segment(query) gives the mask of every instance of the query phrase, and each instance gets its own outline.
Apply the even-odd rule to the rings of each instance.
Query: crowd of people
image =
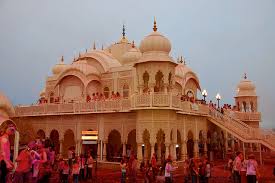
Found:
[[[237,152],[235,158],[231,157],[228,162],[228,167],[229,169],[232,173],[232,178],[234,183],[256,183],[258,178],[260,177],[257,161],[255,160],[255,156],[254,154],[250,154],[248,157],[248,159],[245,159],[243,153],[241,152]]]
[[[38,140],[29,142],[24,149],[20,150],[18,157],[15,160],[15,165],[11,160],[11,152],[9,138],[13,134],[15,130],[15,126],[11,125],[10,124],[0,138],[0,183],[45,183],[50,182],[51,178],[59,178],[54,182],[68,183],[71,179],[73,183],[77,183],[81,180],[91,180],[92,176],[94,160],[90,152],[85,155],[75,156],[74,149],[69,149],[68,154],[68,159],[64,159],[61,155],[56,155],[51,142],[48,138],[43,142]]]

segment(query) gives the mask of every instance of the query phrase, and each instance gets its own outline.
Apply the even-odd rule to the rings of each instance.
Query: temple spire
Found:
[[[96,50],[96,45],[94,40],[93,46],[93,50]]]
[[[64,58],[62,54],[61,61],[62,64],[64,62]]]
[[[244,79],[247,79],[247,75],[248,74],[244,73]]]
[[[135,43],[133,39],[132,44],[132,48],[135,48]]]
[[[126,36],[125,29],[125,24],[123,24],[122,35],[123,35],[123,39],[125,39],[125,34]]]
[[[155,33],[157,30],[156,18],[154,16],[154,26],[153,29]]]
[[[102,43],[102,48],[100,49],[104,50],[103,44]]]

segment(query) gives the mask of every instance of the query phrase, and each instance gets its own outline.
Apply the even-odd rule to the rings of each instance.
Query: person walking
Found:
[[[255,161],[255,157],[254,154],[252,154],[248,156],[247,167],[247,183],[256,183],[257,179],[258,165],[256,159]]]
[[[90,153],[89,156],[87,160],[87,179],[93,180],[92,179],[92,175],[93,165],[94,161],[92,156]]]
[[[171,159],[167,159],[167,162],[165,168],[165,183],[172,183],[171,172],[173,169],[172,164],[172,160]]]
[[[127,165],[125,160],[123,159],[122,159],[120,164],[121,172],[121,183],[125,183],[126,181],[126,173]]]
[[[242,164],[243,155],[242,152],[237,152],[236,155],[237,155],[234,160],[233,163],[233,182],[236,183],[241,183],[241,175],[240,175]]]
[[[78,157],[76,157],[73,163],[72,170],[73,179],[73,183],[78,183],[79,177],[80,168],[80,164],[78,163],[80,163]]]

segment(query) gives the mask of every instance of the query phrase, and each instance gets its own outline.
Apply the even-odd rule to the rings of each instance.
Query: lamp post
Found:
[[[218,102],[218,109],[219,107],[219,102],[221,99],[221,97],[219,93],[217,93],[216,98]]]
[[[204,102],[206,102],[206,99],[205,99],[207,95],[207,91],[205,89],[202,91],[202,95],[204,98]]]

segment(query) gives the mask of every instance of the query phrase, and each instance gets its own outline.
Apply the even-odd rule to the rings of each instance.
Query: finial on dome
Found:
[[[123,24],[122,35],[123,35],[123,39],[125,39],[125,34],[126,36],[125,31],[125,24]]]
[[[244,79],[247,79],[247,75],[248,74],[244,73]]]
[[[96,45],[94,40],[93,46],[93,50],[96,50]]]
[[[132,48],[135,48],[135,43],[133,39],[132,44]]]
[[[62,54],[61,61],[62,64],[64,62],[64,58]]]
[[[154,16],[154,26],[153,29],[155,33],[157,30],[156,18]]]

